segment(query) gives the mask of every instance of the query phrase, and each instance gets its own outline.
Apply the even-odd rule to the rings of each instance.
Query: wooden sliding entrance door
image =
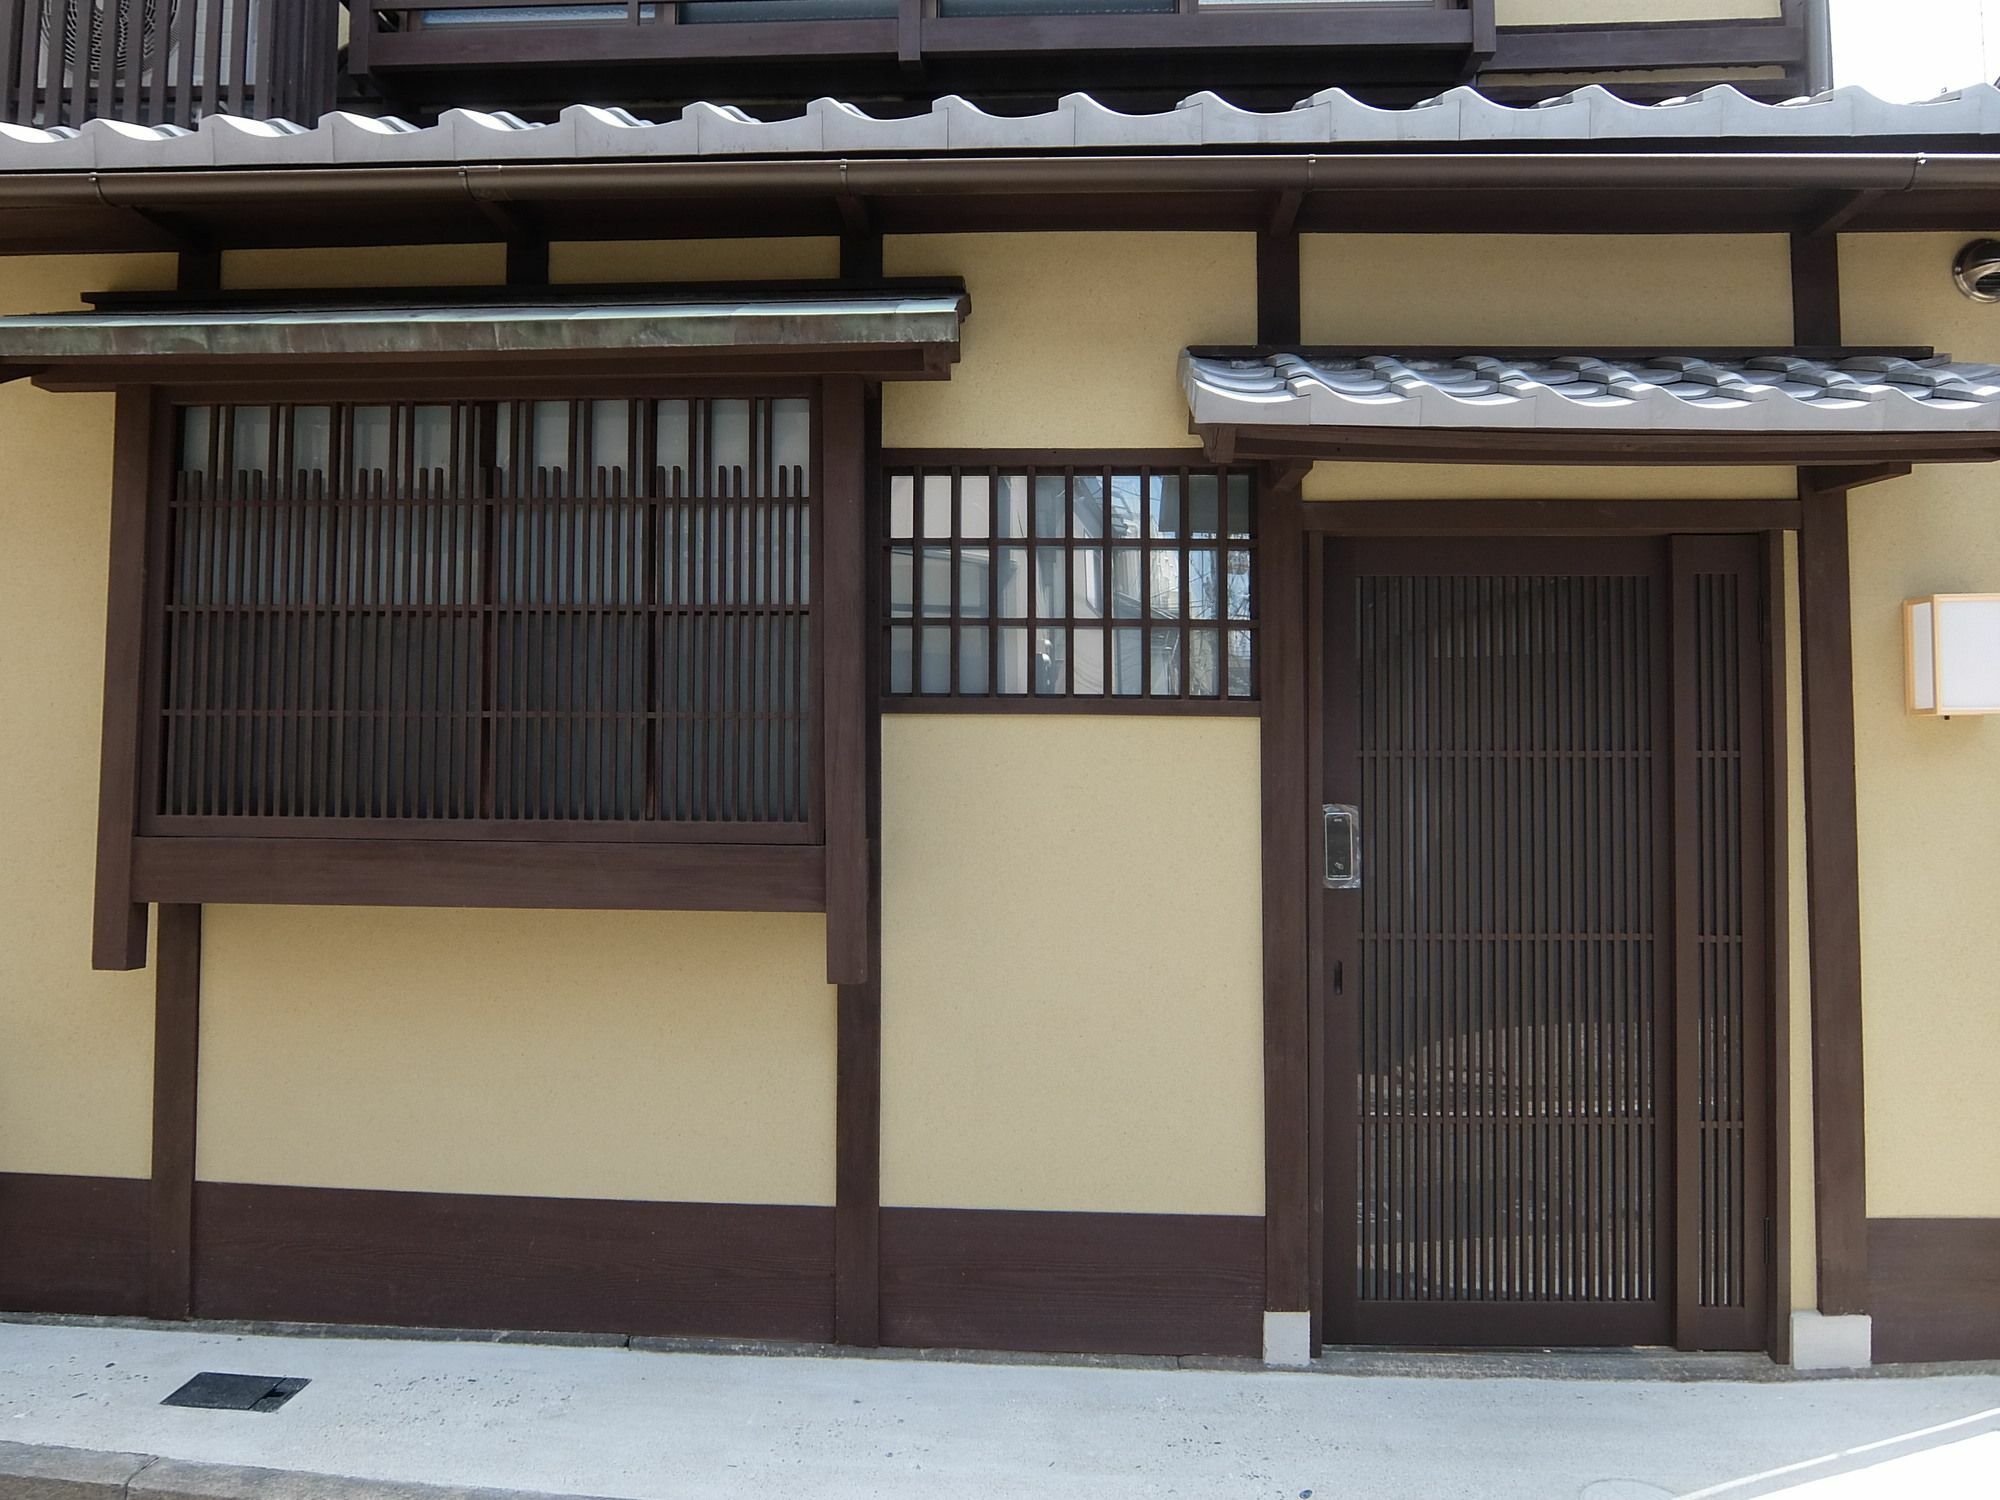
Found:
[[[1764,678],[1760,554],[1754,537],[1328,542],[1323,786],[1331,820],[1324,889],[1326,1342],[1399,1344],[1763,1346],[1767,1256]]]

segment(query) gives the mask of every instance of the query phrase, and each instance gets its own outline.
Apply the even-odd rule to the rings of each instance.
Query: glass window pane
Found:
[[[959,615],[969,618],[984,618],[988,612],[988,590],[991,568],[989,548],[981,547],[966,547],[961,550],[959,560]]]
[[[1215,697],[1220,691],[1219,632],[1212,629],[1194,629],[1189,632],[1188,682],[1190,696]]]
[[[589,416],[590,454],[589,461],[593,477],[598,469],[605,471],[607,485],[614,482],[614,471],[620,476],[628,476],[632,473],[631,446],[631,404],[625,401],[597,400],[590,403]]]
[[[1068,689],[1067,630],[1061,627],[1036,629],[1035,656],[1035,693],[1046,695],[1061,695]]]
[[[890,498],[889,537],[896,539],[911,538],[914,528],[914,477],[909,474],[895,474],[890,477]]]
[[[1221,600],[1219,596],[1218,557],[1214,549],[1193,549],[1188,556],[1188,589],[1187,606],[1189,618],[1214,619],[1221,615]]]
[[[926,538],[949,538],[951,534],[951,477],[947,474],[928,474],[923,479],[923,533]]]
[[[232,473],[263,473],[268,469],[272,414],[269,406],[238,406],[232,408],[232,447],[230,465]]]
[[[948,616],[951,612],[951,557],[949,548],[927,548],[922,552],[922,576],[920,582],[920,608],[924,616]]]
[[[995,534],[1003,537],[1018,538],[1027,536],[1027,479],[1023,474],[1000,475],[995,498]]]
[[[1035,614],[1042,618],[1061,618],[1065,615],[1067,602],[1066,551],[1059,547],[1038,547],[1036,551],[1036,573]]]
[[[928,694],[950,692],[951,642],[951,629],[947,626],[926,626],[921,629],[921,692]]]
[[[1181,555],[1177,549],[1165,548],[1152,548],[1149,555],[1150,612],[1156,618],[1178,618],[1181,610],[1180,585]]]
[[[1156,475],[1151,478],[1149,498],[1149,535],[1164,538],[1179,537],[1181,528],[1180,505],[1180,483],[1178,475]]]
[[[360,475],[387,469],[389,462],[391,409],[386,406],[357,406],[351,408],[352,448],[349,465],[350,472]]]
[[[192,473],[207,474],[209,470],[209,451],[212,429],[212,408],[204,406],[189,406],[182,410],[182,448],[180,460],[180,469]]]
[[[1034,483],[1035,535],[1044,538],[1059,538],[1066,534],[1067,508],[1065,476],[1044,474],[1036,477]]]
[[[1073,631],[1073,692],[1079,696],[1101,696],[1105,690],[1104,680],[1105,668],[1105,632],[1100,628],[1081,628]]]
[[[1220,524],[1220,487],[1218,475],[1197,472],[1188,477],[1188,534],[1193,538],[1212,539],[1218,535]]]
[[[914,561],[911,547],[894,547],[890,554],[890,612],[893,617],[909,617],[914,611]]]
[[[412,407],[410,428],[411,462],[415,471],[445,470],[448,474],[456,467],[452,450],[451,407],[429,404]]]
[[[978,539],[991,535],[991,481],[986,474],[962,474],[960,478],[960,533],[962,537]]]
[[[1246,551],[1233,550],[1228,553],[1227,604],[1228,617],[1232,619],[1251,619],[1251,605],[1250,553]]]
[[[300,471],[317,475],[325,475],[330,467],[331,437],[331,409],[325,405],[295,408],[292,414],[292,447],[290,467],[295,475]]]
[[[1003,547],[994,550],[996,563],[993,595],[996,614],[1006,618],[1024,618],[1028,613],[1028,576],[1027,549],[1023,547]]]
[[[959,634],[958,661],[959,693],[970,695],[984,694],[988,692],[989,664],[988,660],[989,634],[987,627],[974,626],[962,629]]]
[[[890,629],[889,691],[893,694],[908,694],[913,691],[912,676],[913,632],[909,627],[897,626]]]
[[[656,453],[658,467],[664,472],[666,493],[686,495],[694,492],[689,441],[689,403],[684,400],[663,400],[656,404]]]
[[[1234,473],[1228,476],[1229,511],[1229,536],[1248,538],[1251,534],[1251,515],[1250,475],[1241,473]]]
[[[1119,628],[1113,631],[1113,693],[1120,695],[1138,695],[1143,693],[1146,680],[1146,667],[1143,630],[1136,628]]]
[[[1112,475],[1110,507],[1110,533],[1113,537],[1138,538],[1141,533],[1142,492],[1140,475],[1132,474]]]
[[[1155,696],[1179,696],[1181,676],[1180,645],[1179,629],[1154,627],[1150,631],[1150,651],[1149,692]]]
[[[1252,632],[1244,629],[1233,629],[1228,632],[1228,695],[1233,698],[1249,698],[1254,696],[1254,667],[1251,644]]]
[[[771,407],[772,436],[771,442],[774,465],[778,471],[781,493],[789,495],[805,494],[807,482],[805,476],[810,468],[811,404],[806,398],[781,398],[773,401]]]
[[[1073,536],[1094,539],[1104,536],[1104,483],[1101,475],[1076,474],[1072,482],[1072,504]]]
[[[750,402],[741,398],[709,401],[709,443],[705,467],[710,494],[734,494],[742,492],[743,478],[751,469]]]
[[[1028,691],[1029,631],[1024,627],[1004,627],[999,630],[996,691],[1003,694],[1022,694]]]
[[[1096,548],[1083,548],[1075,551],[1073,565],[1073,615],[1086,619],[1102,618],[1103,612],[1103,580],[1104,552]]]
[[[529,438],[530,447],[529,464],[530,469],[546,469],[550,471],[549,483],[554,489],[562,486],[569,462],[570,436],[570,407],[567,401],[539,401],[531,404]]]
[[[1112,555],[1113,571],[1111,597],[1112,613],[1115,618],[1139,618],[1145,611],[1145,591],[1142,581],[1142,551],[1135,547],[1114,548]]]

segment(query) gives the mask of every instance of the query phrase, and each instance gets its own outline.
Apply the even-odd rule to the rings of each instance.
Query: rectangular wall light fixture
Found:
[[[1939,594],[1904,601],[1903,608],[1908,712],[1939,718],[2000,713],[2000,594]]]

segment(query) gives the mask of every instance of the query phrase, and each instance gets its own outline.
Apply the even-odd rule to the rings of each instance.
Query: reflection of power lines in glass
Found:
[[[1026,697],[1227,703],[1255,698],[1254,504],[1250,474],[1210,469],[1084,467],[1000,469],[938,466],[890,473],[885,564],[887,683],[890,697]]]

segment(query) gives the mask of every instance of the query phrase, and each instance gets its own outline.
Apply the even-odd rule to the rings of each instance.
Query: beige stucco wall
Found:
[[[1859,796],[1869,1214],[1876,1216],[2000,1216],[2000,924],[1993,919],[2000,879],[2000,720],[1925,721],[1905,714],[1899,601],[1921,593],[2000,590],[2000,478],[1983,466],[1932,466],[1904,480],[1857,490],[1851,500],[1857,766]],[[2000,309],[1975,305],[1957,294],[1949,277],[1953,255],[1969,235],[1846,236],[1842,248],[1846,338],[1860,344],[1930,344],[1967,360],[2000,361]]]
[[[149,1171],[152,982],[150,973],[95,973],[90,964],[114,399],[107,395],[52,395],[15,381],[0,386],[0,537],[0,704],[0,826],[7,877],[0,895],[0,1171],[144,1177]],[[76,309],[81,290],[170,287],[175,269],[170,256],[7,260],[0,274],[0,314]]]
[[[337,1187],[659,1200],[832,1204],[836,997],[824,981],[824,919],[814,915],[538,912],[217,906],[206,911],[198,1174],[204,1179]]]
[[[1601,0],[1495,0],[1495,18],[1500,26],[1540,26],[1780,18],[1782,0],[1619,0],[1613,5]]]
[[[886,1205],[1237,1214],[1263,1212],[1258,727],[1253,719],[1025,715],[892,715],[884,722],[883,1199]]]
[[[1255,335],[1255,240],[1248,233],[1000,234],[896,237],[885,242],[885,270],[890,276],[953,275],[965,277],[973,309],[964,329],[961,362],[946,383],[896,382],[884,389],[884,445],[892,447],[1195,447],[1178,381],[1179,356],[1187,345],[1252,343]]]

